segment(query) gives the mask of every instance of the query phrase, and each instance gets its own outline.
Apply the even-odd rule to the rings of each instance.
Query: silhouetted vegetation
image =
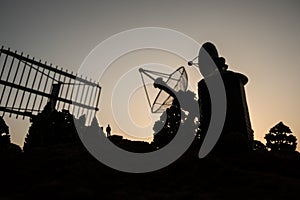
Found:
[[[293,133],[292,132],[289,127],[285,125],[281,122],[279,122],[279,123],[270,129],[269,134],[268,132],[265,136],[266,142],[267,140],[266,146],[269,150],[274,151],[295,151],[296,149],[297,144],[296,142],[297,140],[295,136],[291,134]]]
[[[95,116],[92,121],[90,126],[85,126],[86,120],[85,114],[77,119],[66,110],[64,110],[61,112],[55,110],[51,110],[47,105],[44,110],[38,115],[31,120],[32,123],[27,134],[23,148],[25,153],[29,152],[40,151],[40,149],[51,148],[64,145],[68,146],[71,145],[77,148],[83,148],[78,134],[84,134],[95,133],[102,134],[101,129],[98,122]],[[153,146],[146,142],[125,140],[120,136],[114,135],[110,136],[110,131],[108,137],[115,145],[128,151],[135,152],[148,152],[156,150]]]
[[[17,145],[11,143],[10,135],[9,130],[9,128],[2,117],[0,117],[0,156],[8,156],[15,155],[21,153],[21,148]]]
[[[254,151],[266,151],[267,149],[265,145],[261,142],[257,140],[254,140],[254,149],[253,147]]]
[[[9,128],[6,124],[2,117],[0,117],[0,147],[2,148],[7,145],[10,144],[10,139]]]
[[[177,132],[180,125],[181,119],[181,110],[177,106],[173,105],[171,107],[166,109],[162,114],[159,121],[155,122],[153,129],[155,133],[154,136],[153,143],[156,147],[161,148],[169,143],[175,136]]]
[[[33,118],[31,120],[32,123],[26,136],[24,145],[23,149],[25,152],[42,146],[42,147],[54,145],[65,144],[76,143],[80,142],[74,123],[74,119],[72,115],[66,110],[59,112],[55,110],[51,110],[48,104],[43,111]],[[79,119],[79,123],[81,122],[83,128],[84,126],[85,120],[84,116]]]
[[[166,145],[175,137],[178,130],[180,126],[184,126],[185,125],[185,121],[187,118],[189,114],[189,113],[185,111],[187,110],[183,105],[179,105],[178,99],[174,99],[171,106],[164,111],[161,115],[160,120],[156,121],[153,128],[154,134],[153,145],[157,147],[157,148],[161,148]],[[188,99],[191,101],[195,101],[196,103],[196,96],[194,92],[187,90],[189,91],[183,92],[181,90],[180,94],[178,93],[177,95],[184,95],[184,98]]]

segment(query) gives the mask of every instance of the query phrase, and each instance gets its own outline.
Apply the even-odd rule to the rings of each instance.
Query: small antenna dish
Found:
[[[147,89],[145,81],[144,76],[146,76],[153,80],[153,83],[158,81],[157,80],[163,81],[165,85],[172,89],[176,92],[182,91],[186,91],[188,86],[188,77],[185,68],[182,66],[170,74],[153,71],[143,69],[139,69],[144,86],[145,91],[148,102],[152,113],[161,113],[171,106],[173,101],[173,97],[162,89],[159,89],[158,94],[157,92],[156,96],[152,102],[151,101],[149,95],[148,89]]]

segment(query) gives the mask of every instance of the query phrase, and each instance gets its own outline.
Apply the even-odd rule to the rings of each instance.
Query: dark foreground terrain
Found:
[[[0,168],[1,176],[0,199],[185,199],[299,199],[300,179],[300,161],[298,152],[288,156],[265,152],[253,152],[245,154],[226,155],[211,155],[202,160],[197,157],[198,148],[192,148],[179,160],[167,167],[156,172],[141,174],[132,174],[120,172],[107,167],[96,160],[82,147],[69,145],[65,146],[54,146],[46,148],[37,148],[35,151],[16,155],[1,154]]]

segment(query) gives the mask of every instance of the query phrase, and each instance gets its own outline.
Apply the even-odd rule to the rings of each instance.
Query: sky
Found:
[[[15,50],[21,51],[69,70],[76,72],[89,53],[101,42],[113,35],[126,30],[141,27],[161,27],[179,31],[191,37],[201,44],[207,41],[211,41],[216,44],[220,54],[225,58],[230,70],[243,73],[250,79],[245,87],[252,126],[255,138],[265,143],[264,136],[274,125],[281,121],[289,126],[298,139],[300,139],[299,111],[300,111],[299,95],[300,75],[298,58],[300,54],[300,36],[299,14],[300,5],[299,1],[270,1],[266,0],[260,1],[216,1],[212,0],[208,1],[194,0],[178,1],[174,0],[146,1],[131,0],[125,1],[32,1],[1,0],[0,13],[0,44]],[[164,52],[147,50],[147,51],[133,52],[118,59],[113,63],[111,69],[113,74],[119,73],[115,80],[122,75],[120,66],[134,67],[141,64],[156,61],[168,65],[175,69],[182,65],[187,66],[185,59]],[[122,132],[113,121],[111,112],[107,103],[106,94],[112,84],[107,73],[108,80],[99,83],[103,89],[101,97],[99,117],[100,125],[105,126],[111,122],[113,132]],[[11,130],[12,141],[22,146],[29,124],[29,119],[22,120],[4,117]],[[147,118],[148,110],[135,109],[142,112],[135,112],[129,111],[136,122],[142,126],[150,121],[140,119]],[[142,92],[136,91],[135,98],[142,98]],[[195,69],[189,69],[188,73],[191,78]],[[151,137],[151,131],[141,137]],[[197,82],[195,76],[192,81]]]

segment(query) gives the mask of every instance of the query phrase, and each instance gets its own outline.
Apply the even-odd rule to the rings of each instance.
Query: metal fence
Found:
[[[21,53],[7,49],[2,46],[0,53],[0,114],[4,115],[7,114],[11,117],[14,113],[17,119],[20,114],[23,118],[27,116],[30,117],[41,112],[48,102],[54,102],[54,108],[59,111],[64,109],[67,110],[76,117],[83,115],[86,115],[87,122],[89,123],[98,110],[98,106],[101,90],[99,83],[83,77],[63,69],[56,66],[54,67],[46,62],[38,61],[28,55],[25,56]]]

